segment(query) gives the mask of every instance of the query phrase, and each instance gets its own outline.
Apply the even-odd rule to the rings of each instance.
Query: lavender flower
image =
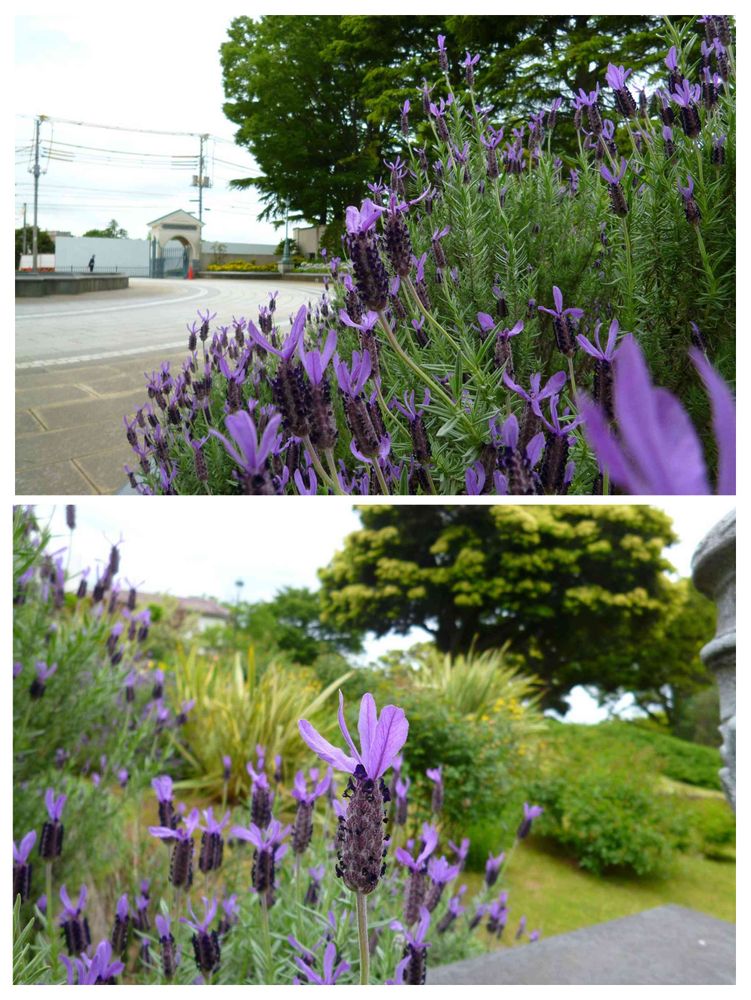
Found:
[[[632,118],[636,116],[637,108],[635,101],[625,84],[632,70],[627,70],[622,66],[617,67],[610,63],[606,72],[606,78],[609,85],[614,90],[617,109],[627,118]]]
[[[85,885],[81,886],[77,905],[73,906],[64,884],[60,889],[60,899],[63,905],[63,912],[60,918],[60,924],[65,940],[67,950],[70,955],[79,955],[86,950],[91,943],[91,937],[87,918],[82,915],[87,899],[88,891]]]
[[[353,756],[348,755],[328,742],[304,719],[299,721],[300,735],[311,750],[336,769],[351,774],[345,795],[349,799],[345,818],[340,818],[337,839],[337,874],[352,891],[366,894],[373,891],[384,871],[383,857],[385,853],[383,830],[384,802],[388,800],[388,792],[382,778],[405,743],[409,726],[403,710],[391,705],[384,706],[379,718],[373,696],[368,693],[362,697],[358,725],[361,747],[359,752],[349,734],[344,717],[343,697],[340,691],[338,718],[342,734]]]
[[[577,341],[584,351],[595,359],[594,394],[594,401],[602,407],[609,419],[613,418],[612,377],[612,367],[616,346],[616,341],[619,331],[619,322],[615,318],[610,325],[606,344],[604,349],[600,343],[599,332],[602,324],[598,321],[595,325],[594,332],[595,346],[588,339],[581,334],[577,335]]]
[[[39,845],[39,853],[42,858],[47,861],[53,860],[61,855],[64,833],[64,829],[61,819],[62,813],[67,797],[64,793],[56,797],[53,788],[47,788],[45,795],[45,803],[49,819],[43,823]]]
[[[542,807],[536,806],[530,806],[525,802],[523,806],[524,815],[516,834],[517,839],[521,840],[527,837],[531,829],[533,820],[541,815],[543,811]]]
[[[267,464],[270,454],[279,448],[278,430],[281,422],[281,415],[275,414],[270,417],[259,439],[258,431],[252,418],[246,409],[226,416],[225,425],[235,444],[226,437],[212,428],[210,433],[220,439],[231,458],[240,466],[241,480],[248,493],[267,494],[275,492],[269,478]]]
[[[427,871],[431,884],[426,896],[425,905],[428,911],[432,913],[438,905],[441,899],[445,886],[459,875],[460,870],[458,865],[450,865],[444,856],[439,858],[431,857],[428,862]]]
[[[22,902],[26,902],[30,897],[32,866],[28,860],[36,840],[36,830],[31,830],[22,839],[19,846],[13,841],[13,901],[20,894]]]
[[[438,815],[441,811],[443,806],[444,792],[442,773],[442,766],[426,770],[426,775],[434,784],[431,801],[431,810],[433,814]]]
[[[330,941],[325,948],[321,973],[316,972],[311,963],[306,961],[300,956],[295,956],[295,963],[310,983],[321,985],[334,985],[344,972],[349,971],[350,966],[346,961],[342,961],[335,965],[337,957],[337,950],[335,942]]]
[[[128,934],[130,923],[130,914],[128,896],[126,892],[119,899],[116,908],[116,913],[113,927],[110,939],[113,951],[117,954],[124,955],[127,948],[128,938]]]
[[[163,973],[167,981],[172,979],[179,963],[179,953],[175,946],[175,940],[171,932],[171,919],[169,914],[158,913],[155,918],[156,927],[160,942]]]
[[[620,167],[616,174],[612,174],[608,168],[604,165],[600,167],[600,174],[606,180],[611,201],[611,205],[615,214],[620,217],[625,217],[628,213],[628,207],[623,190],[621,186],[621,182],[625,174],[627,163],[626,159],[622,157]]]
[[[435,849],[438,841],[437,831],[432,827],[425,827],[423,846],[415,858],[407,849],[399,847],[395,851],[395,858],[410,871],[409,879],[405,896],[404,918],[408,926],[418,921],[420,909],[424,902],[426,889],[425,877],[427,872],[428,860]]]
[[[684,187],[678,182],[677,187],[684,201],[684,209],[687,221],[693,225],[698,225],[701,219],[701,213],[697,204],[693,196],[694,184],[693,179],[689,173],[686,187]]]
[[[427,967],[426,962],[427,950],[431,945],[425,940],[430,924],[431,916],[426,907],[421,907],[419,923],[414,933],[397,921],[392,921],[390,925],[391,929],[399,931],[404,935],[405,944],[403,961],[400,965],[401,977],[397,976],[397,984],[402,983],[408,985],[424,985]]]
[[[177,826],[178,818],[174,810],[173,795],[173,786],[172,779],[167,775],[161,775],[151,780],[151,785],[157,796],[158,804],[159,822],[161,826],[173,829]]]
[[[323,865],[319,865],[308,868],[310,879],[304,900],[305,906],[315,907],[318,903],[319,899],[321,882],[325,873],[325,869]]]
[[[457,894],[451,897],[448,904],[446,912],[437,925],[436,929],[439,934],[445,933],[451,927],[458,917],[466,910],[461,901],[464,894],[467,890],[467,885],[462,885]]]
[[[312,791],[308,791],[307,783],[303,771],[298,771],[295,776],[293,789],[291,793],[298,803],[293,836],[293,851],[298,855],[304,853],[311,841],[313,830],[313,807],[317,798],[326,793],[330,785],[332,773],[330,768],[322,779],[315,785]]]
[[[42,697],[45,691],[46,683],[53,675],[57,669],[57,662],[49,666],[43,661],[37,661],[35,665],[36,675],[29,689],[29,694],[32,699],[38,699]]]
[[[395,804],[394,823],[400,826],[404,826],[407,820],[408,806],[408,800],[407,796],[409,787],[411,782],[408,777],[403,778],[400,776],[394,783]]]
[[[287,852],[288,846],[282,842],[292,830],[291,826],[282,827],[278,820],[272,820],[266,829],[262,830],[252,822],[247,828],[236,826],[232,828],[232,835],[251,844],[255,847],[252,874],[252,884],[254,889],[265,901],[266,905],[270,907],[274,902],[276,871],[276,865]]]
[[[646,362],[635,340],[628,335],[619,350],[614,373],[614,407],[618,436],[613,435],[598,406],[585,399],[579,406],[584,419],[584,432],[602,467],[618,486],[632,494],[655,495],[709,494],[711,490],[700,441],[687,415],[676,398],[665,390],[652,385]],[[735,494],[735,408],[730,390],[699,350],[692,348],[689,354],[705,385],[712,405],[713,429],[718,448],[717,492],[722,495]]]
[[[224,842],[222,835],[222,831],[229,821],[230,815],[228,810],[220,821],[213,818],[213,807],[203,810],[205,826],[199,826],[202,832],[199,854],[199,869],[205,873],[218,870],[222,865]]]
[[[192,940],[196,965],[200,972],[207,976],[219,966],[221,957],[221,948],[217,930],[208,931],[208,927],[216,915],[217,909],[216,898],[209,901],[206,897],[202,897],[204,905],[204,917],[200,921],[195,914],[191,905],[189,903],[189,910],[193,921],[181,916],[180,921],[187,924],[193,931]]]
[[[116,977],[121,974],[124,969],[124,964],[120,961],[111,962],[112,946],[108,940],[102,940],[97,947],[94,957],[90,958],[85,954],[72,959],[64,955],[59,955],[60,961],[66,966],[68,981],[68,985],[113,985],[116,981]]]
[[[192,837],[199,824],[200,817],[198,809],[194,808],[185,820],[185,826],[175,829],[164,826],[150,826],[148,831],[151,835],[164,840],[174,840],[170,866],[170,883],[177,888],[189,889],[193,879],[193,859],[194,845]]]
[[[495,884],[498,878],[501,867],[505,859],[505,853],[501,852],[498,856],[489,855],[488,859],[485,866],[485,885],[489,888]]]
[[[251,800],[251,822],[260,828],[266,828],[271,820],[272,798],[269,781],[265,773],[258,772],[249,761],[245,767],[252,781]]]
[[[697,105],[701,99],[701,85],[691,85],[685,78],[675,89],[670,96],[680,109],[679,113],[682,127],[686,135],[690,138],[698,138],[701,133],[701,121]]]
[[[564,310],[562,293],[557,286],[553,286],[553,296],[555,307],[554,311],[546,307],[539,306],[538,310],[550,314],[553,318],[554,331],[558,348],[560,352],[570,358],[574,355],[576,348],[576,342],[570,320],[579,320],[583,314],[583,309],[571,307]]]

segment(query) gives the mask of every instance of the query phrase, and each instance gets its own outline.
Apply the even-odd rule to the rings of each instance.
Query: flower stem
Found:
[[[467,423],[474,436],[474,430],[467,416],[461,408],[460,404],[452,399],[437,380],[430,377],[400,346],[383,313],[379,311],[379,321],[393,350],[401,359],[420,379],[430,390],[434,394],[438,396]]]
[[[369,982],[369,951],[366,898],[361,892],[356,892],[356,900],[360,957],[360,985],[367,985]]]
[[[571,386],[572,399],[576,403],[577,394],[577,390],[574,369],[573,364],[573,360],[571,356],[567,356]]]
[[[381,488],[383,495],[387,496],[390,495],[389,488],[379,464],[378,458],[377,457],[373,459],[373,466],[375,474]]]
[[[261,894],[260,900],[262,919],[263,937],[266,963],[265,974],[265,985],[270,985],[273,981],[273,962],[271,946],[267,900],[265,894]]]
[[[316,450],[311,441],[309,435],[305,435],[302,439],[317,473],[324,484],[331,487],[336,494],[343,495],[337,479],[335,475],[332,479],[324,469],[321,463]]]

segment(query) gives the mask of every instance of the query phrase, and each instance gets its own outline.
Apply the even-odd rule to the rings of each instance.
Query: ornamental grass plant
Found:
[[[136,459],[125,471],[139,493],[460,494],[735,493],[734,358],[735,96],[732,24],[727,17],[705,16],[676,29],[667,19],[660,39],[665,56],[660,77],[635,79],[628,67],[603,63],[600,84],[590,93],[555,95],[530,117],[509,116],[500,93],[493,105],[477,106],[473,81],[484,68],[469,52],[464,59],[465,88],[452,90],[446,70],[452,57],[438,36],[442,72],[400,109],[402,141],[360,205],[347,208],[342,254],[331,258],[325,293],[286,322],[275,314],[275,296],[250,315],[212,326],[215,316],[206,311],[189,328],[188,357],[178,370],[165,364],[148,379],[148,402],[124,423]],[[557,145],[564,124],[575,140]]]

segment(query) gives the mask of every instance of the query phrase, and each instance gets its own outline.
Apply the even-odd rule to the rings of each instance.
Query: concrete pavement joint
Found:
[[[27,411],[40,425],[42,429],[46,431],[51,429],[48,426],[34,408],[29,408]]]
[[[121,349],[117,351],[93,354],[81,355],[75,357],[22,362],[16,364],[16,370],[25,370],[46,367],[56,367],[120,357],[141,355],[161,352],[167,350],[174,350],[184,347],[187,355],[187,337],[178,343],[165,344],[152,347],[144,346],[133,348]]]
[[[94,481],[86,474],[76,458],[72,458],[71,463],[90,486],[94,494],[102,495],[102,491],[98,487]]]

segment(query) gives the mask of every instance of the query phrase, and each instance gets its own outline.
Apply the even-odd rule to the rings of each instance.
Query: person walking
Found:
[[[93,272],[95,264],[95,255],[92,254],[92,255],[88,263],[88,268],[91,274]]]

